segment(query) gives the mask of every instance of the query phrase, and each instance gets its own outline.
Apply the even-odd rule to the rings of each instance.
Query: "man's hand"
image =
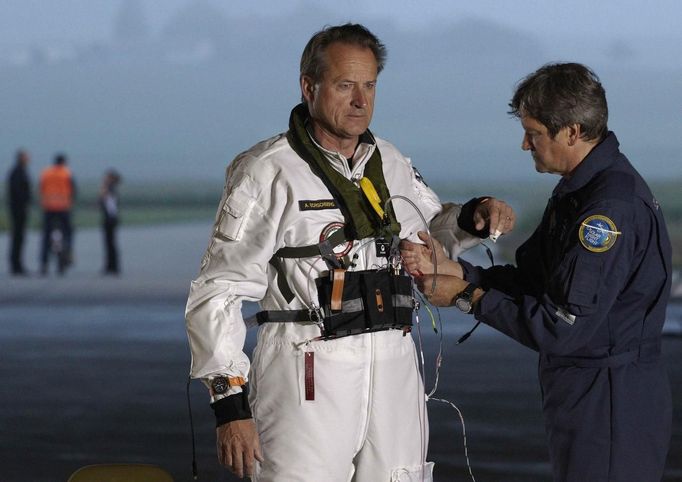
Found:
[[[430,274],[415,278],[418,288],[427,298],[431,304],[442,307],[451,306],[454,302],[455,297],[464,290],[469,283],[459,277],[446,275],[432,275]]]
[[[503,201],[491,197],[485,199],[478,204],[474,210],[473,220],[475,228],[480,231],[487,227],[494,240],[500,235],[510,232],[513,228],[515,224],[515,214],[511,207]]]
[[[435,252],[438,273],[449,274],[462,277],[463,275],[460,265],[447,257],[441,245],[436,239],[431,237],[425,232],[419,231],[418,236],[425,244],[412,243],[406,240],[401,241],[400,247],[404,265],[407,271],[414,276],[420,276],[434,273],[433,256],[433,252]]]
[[[246,419],[229,422],[216,428],[217,440],[217,452],[220,463],[229,469],[240,478],[253,476],[254,470],[254,459],[263,462],[263,458],[260,447],[257,431],[253,419]]]

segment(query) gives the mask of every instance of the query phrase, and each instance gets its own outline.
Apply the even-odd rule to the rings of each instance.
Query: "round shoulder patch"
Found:
[[[591,252],[603,252],[609,250],[615,243],[618,235],[621,234],[617,229],[615,224],[609,217],[602,215],[592,215],[585,219],[581,224],[579,228],[579,238],[582,245]]]

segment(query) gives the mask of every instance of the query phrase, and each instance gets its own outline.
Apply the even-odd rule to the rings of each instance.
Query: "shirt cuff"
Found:
[[[463,271],[463,279],[481,288],[486,289],[483,282],[482,270],[480,267],[476,266],[461,258],[458,258],[457,261],[461,266]]]
[[[485,227],[481,230],[476,230],[473,217],[476,207],[483,201],[490,198],[488,196],[473,198],[463,205],[459,214],[457,221],[459,227],[463,230],[482,239],[487,238],[490,234],[489,229]]]

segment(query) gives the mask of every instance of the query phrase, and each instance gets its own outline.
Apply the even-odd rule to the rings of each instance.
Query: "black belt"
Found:
[[[312,322],[316,323],[322,320],[323,314],[315,311],[303,309],[305,310],[269,310],[261,311],[256,314],[256,318],[259,325],[266,323],[295,322]],[[393,306],[403,308],[413,309],[414,304],[411,297],[404,295],[393,295],[392,300]],[[363,311],[361,300],[344,301],[342,313],[351,313]]]
[[[657,361],[660,357],[660,353],[661,343],[659,339],[654,341],[646,342],[630,350],[620,353],[604,357],[597,358],[585,357],[568,357],[545,355],[546,366],[553,367],[603,368],[612,368],[626,365],[637,361],[648,362]]]
[[[312,322],[315,315],[308,310],[277,310],[275,311],[261,311],[256,314],[256,318],[259,325],[271,322]]]

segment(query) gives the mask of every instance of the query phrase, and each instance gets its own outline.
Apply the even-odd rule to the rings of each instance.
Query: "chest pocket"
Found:
[[[233,241],[239,241],[243,238],[244,229],[252,211],[256,200],[237,187],[229,195],[223,205],[216,228],[216,234],[225,239]]]

